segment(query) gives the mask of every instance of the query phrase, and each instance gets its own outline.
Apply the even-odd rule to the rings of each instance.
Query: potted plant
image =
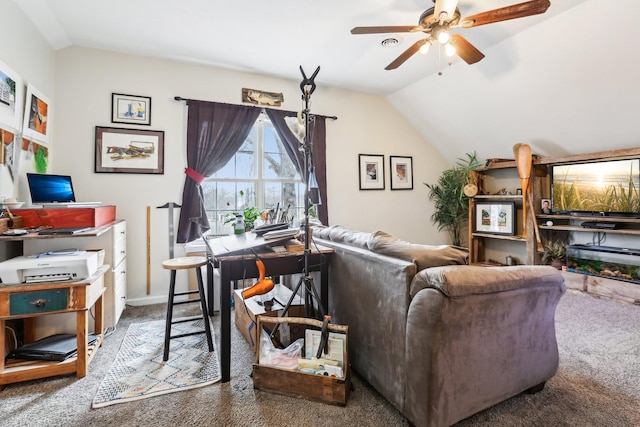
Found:
[[[543,246],[543,250],[539,252],[543,264],[548,264],[558,269],[561,269],[564,263],[566,254],[566,250],[564,242],[560,240],[547,240]]]
[[[255,207],[252,207],[245,209],[243,213],[245,225],[245,230],[249,231],[254,229],[255,223],[256,220],[261,217],[262,213]]]
[[[469,204],[468,202],[469,198],[464,194],[463,190],[466,185],[470,183],[470,171],[477,169],[481,166],[474,151],[472,154],[466,153],[466,159],[459,159],[453,168],[443,171],[439,179],[437,184],[425,184],[429,190],[429,199],[435,203],[434,212],[431,217],[432,223],[436,224],[439,232],[445,230],[449,233],[453,245],[461,246],[464,228],[464,224],[468,221]]]
[[[262,213],[255,207],[249,207],[243,211],[243,213],[234,212],[226,215],[226,220],[225,218],[224,224],[230,223],[235,221],[235,217],[239,215],[243,217],[245,226],[245,231],[250,231],[254,229],[255,223],[256,220],[261,217]]]

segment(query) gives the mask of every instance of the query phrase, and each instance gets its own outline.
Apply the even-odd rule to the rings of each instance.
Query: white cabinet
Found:
[[[118,220],[106,225],[94,228],[96,232],[86,236],[58,236],[54,238],[25,240],[23,251],[26,256],[48,251],[73,248],[84,250],[93,249],[104,249],[105,253],[104,264],[111,266],[104,276],[106,290],[104,297],[104,328],[111,328],[116,325],[125,307],[126,301],[126,286],[127,280],[126,259],[127,249],[126,220]]]

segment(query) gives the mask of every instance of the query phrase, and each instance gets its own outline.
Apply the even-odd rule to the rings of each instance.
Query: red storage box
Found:
[[[20,215],[23,219],[23,227],[28,228],[43,226],[49,226],[55,228],[80,227],[98,227],[109,223],[115,221],[116,215],[116,206],[112,205],[92,207],[46,208],[16,209],[12,210],[16,215]]]

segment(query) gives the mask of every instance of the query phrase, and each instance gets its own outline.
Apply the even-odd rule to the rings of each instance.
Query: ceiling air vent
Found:
[[[392,36],[385,36],[385,37],[381,39],[380,44],[381,47],[386,48],[393,48],[399,45],[402,41],[403,40],[399,37],[395,36],[391,37]]]

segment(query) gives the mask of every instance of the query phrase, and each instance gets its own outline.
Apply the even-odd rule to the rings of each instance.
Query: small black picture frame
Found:
[[[359,154],[359,190],[385,190],[384,165],[384,155]]]
[[[151,126],[151,97],[114,93],[112,93],[112,112],[111,123],[117,123],[146,125]]]

